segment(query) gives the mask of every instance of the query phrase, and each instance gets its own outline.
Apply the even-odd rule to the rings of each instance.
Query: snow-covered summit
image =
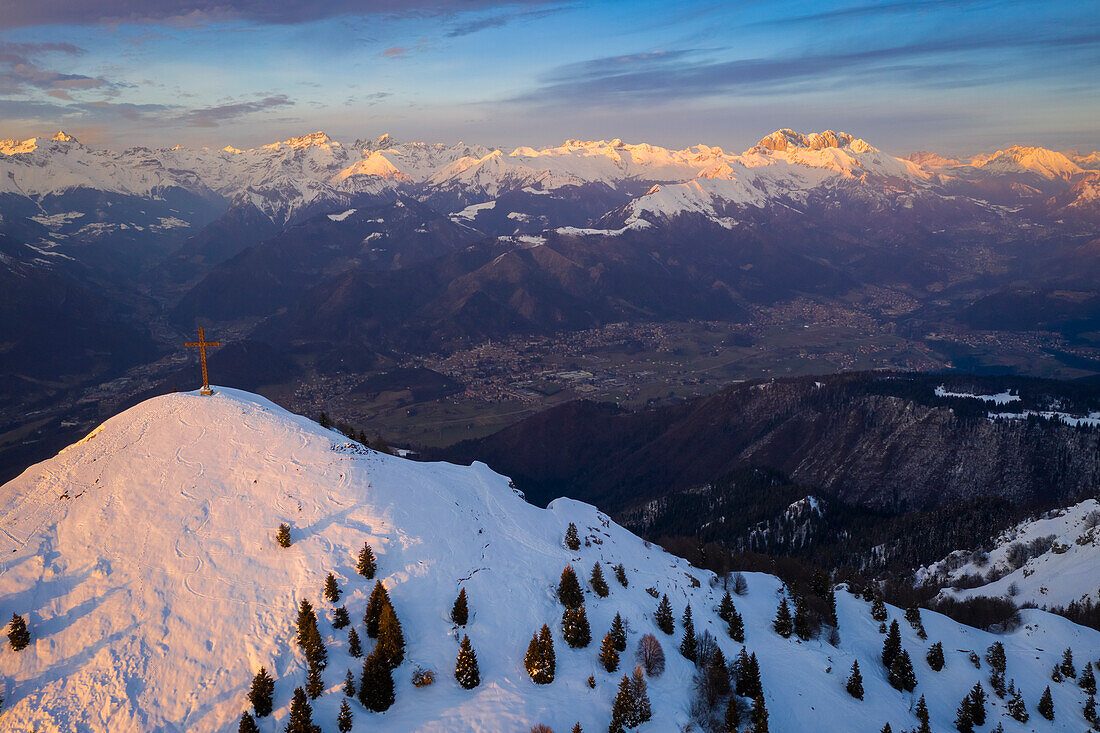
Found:
[[[979,156],[972,161],[972,165],[987,172],[1000,174],[1023,173],[1032,173],[1047,179],[1069,179],[1083,171],[1079,166],[1062,153],[1039,147],[1012,146],[987,156]]]
[[[306,597],[316,606],[329,657],[321,697],[313,701],[314,721],[327,730],[334,726],[345,669],[357,673],[363,661],[349,655],[346,634],[331,627],[333,605],[320,598],[326,573],[337,576],[343,604],[358,627],[372,583],[355,572],[356,555],[366,541],[378,555],[378,576],[385,584],[406,632],[406,661],[395,670],[396,704],[382,715],[355,705],[356,731],[523,731],[540,722],[557,729],[605,730],[620,673],[606,673],[597,659],[599,640],[617,612],[628,622],[628,646],[621,668],[632,669],[634,649],[642,633],[655,633],[667,652],[667,671],[648,680],[654,718],[642,731],[678,730],[688,724],[693,665],[677,653],[678,636],[664,636],[654,625],[655,593],[668,594],[678,615],[690,603],[698,632],[710,631],[730,660],[741,650],[714,613],[722,591],[718,580],[628,533],[591,506],[564,499],[536,509],[487,467],[415,462],[371,451],[255,395],[216,386],[213,397],[176,393],[148,400],[109,420],[80,441],[0,488],[0,599],[28,621],[32,642],[25,651],[0,650],[4,728],[73,731],[234,731],[252,675],[263,664],[275,677],[275,717],[260,720],[264,732],[284,727],[292,690],[305,682],[304,658],[293,642],[297,602]],[[838,592],[839,644],[781,638],[770,627],[782,586],[775,577],[748,573],[748,592],[734,601],[744,619],[746,644],[759,657],[772,730],[877,730],[888,720],[895,729],[913,726],[913,695],[890,688],[879,658],[883,640],[865,602]],[[996,637],[925,611],[926,643],[902,621],[902,640],[916,663],[917,693],[927,695],[935,730],[948,730],[958,698],[984,674],[966,663],[966,650],[982,650],[998,638],[1005,643],[1009,673],[1032,705],[1048,682],[1047,672],[1068,645],[1091,657],[1100,647],[1100,633],[1033,610],[1018,631]],[[556,582],[568,562],[586,579],[596,561],[603,563],[612,590],[606,598],[584,591],[594,644],[572,650],[561,640]],[[554,629],[558,674],[551,685],[533,685],[521,662],[531,634],[545,623]],[[479,658],[481,684],[474,691],[461,689],[452,676],[458,639],[468,633]],[[1082,725],[1075,691],[1066,686],[1053,689],[1059,718],[1045,730],[1078,730]],[[450,604],[463,586],[469,595],[471,619],[457,630],[449,619]],[[863,671],[866,699],[858,702],[843,691],[847,671],[857,659]],[[925,645],[942,640],[948,667],[936,674],[922,662]],[[416,689],[409,677],[416,666],[435,670],[435,685]],[[562,544],[569,522],[580,528],[582,547],[572,552]],[[273,537],[281,522],[291,525],[292,546],[281,549]],[[1029,731],[993,708],[990,715],[1009,731]],[[622,587],[608,570],[622,563],[630,585]]]

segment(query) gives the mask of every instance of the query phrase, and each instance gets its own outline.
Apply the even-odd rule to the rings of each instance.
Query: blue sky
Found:
[[[893,153],[929,149],[962,155],[1016,143],[1092,151],[1100,142],[1100,2],[1043,2],[907,0],[880,2],[555,2],[498,3],[491,0],[290,0],[0,0],[0,137],[22,138],[63,128],[87,142],[106,145],[255,145],[321,129],[344,141],[388,132],[399,139],[514,145],[615,137],[676,147],[703,142],[739,151],[776,128],[845,130]]]

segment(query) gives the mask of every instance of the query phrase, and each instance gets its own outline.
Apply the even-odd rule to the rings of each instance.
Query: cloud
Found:
[[[439,16],[520,4],[543,5],[549,0],[529,0],[519,3],[500,0],[329,0],[323,3],[312,0],[144,0],[140,3],[121,3],[116,0],[37,0],[33,2],[7,2],[0,17],[0,29],[54,25],[146,24],[161,23],[194,24],[240,20],[263,24],[292,25],[345,16],[398,15]]]
[[[402,56],[408,53],[410,49],[406,47],[392,47],[385,49],[382,53],[382,55],[388,57],[393,57]]]
[[[795,25],[810,24],[838,20],[863,20],[878,17],[894,16],[915,13],[935,12],[941,10],[955,10],[972,5],[987,4],[989,0],[902,0],[897,2],[888,2],[827,10],[790,17],[777,17],[746,24],[741,27],[789,27]]]
[[[505,26],[516,21],[539,19],[565,10],[567,6],[561,6],[532,10],[506,12],[475,19],[456,24],[444,36],[450,38],[456,38],[472,34],[492,28]]]
[[[923,74],[937,74],[936,83],[950,87],[952,80],[973,83],[963,78],[974,67],[961,61],[962,56],[1001,51],[1041,50],[1048,56],[1061,50],[1100,47],[1100,33],[1047,37],[1034,33],[1027,35],[929,39],[901,45],[808,54],[715,61],[713,51],[686,49],[600,58],[559,66],[543,76],[539,87],[510,101],[552,104],[566,102],[643,104],[658,100],[673,100],[743,93],[762,94],[788,92],[799,86],[839,83],[864,74],[891,78],[890,71],[906,70],[896,77],[910,82]],[[1050,73],[1036,65],[1017,72],[1022,75]]]
[[[20,94],[32,90],[41,90],[57,98],[63,98],[57,92],[61,90],[84,90],[111,86],[109,82],[102,78],[63,73],[44,67],[42,57],[60,55],[74,57],[84,55],[84,50],[68,43],[12,43],[0,42],[0,94]]]
[[[191,110],[182,116],[183,122],[189,126],[198,127],[215,127],[224,122],[274,108],[295,105],[285,94],[277,94],[252,101],[238,102]]]

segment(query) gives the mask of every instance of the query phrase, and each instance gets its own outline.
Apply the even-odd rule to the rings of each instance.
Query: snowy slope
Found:
[[[1062,606],[1089,598],[1095,603],[1100,601],[1100,502],[1090,499],[1069,507],[1020,524],[1004,532],[996,539],[994,548],[987,553],[957,551],[947,558],[917,572],[917,581],[949,584],[964,576],[979,576],[990,581],[977,587],[962,589],[946,589],[943,593],[960,599],[978,596],[1011,597],[1018,604],[1030,602],[1042,607]]]
[[[252,673],[263,664],[276,676],[276,716],[261,720],[261,731],[282,730],[293,688],[305,682],[304,660],[292,641],[297,602],[307,597],[317,606],[329,653],[325,694],[313,704],[315,721],[332,731],[345,670],[362,664],[346,654],[345,635],[329,625],[330,605],[319,598],[325,573],[337,574],[352,621],[359,625],[372,583],[354,573],[355,553],[368,540],[379,555],[379,574],[388,588],[408,639],[406,662],[395,671],[397,702],[385,715],[369,713],[355,703],[356,731],[525,731],[537,721],[568,731],[578,719],[586,731],[605,730],[619,675],[605,673],[597,662],[598,642],[618,611],[629,621],[629,651],[644,631],[657,634],[667,653],[668,670],[648,685],[655,715],[644,731],[673,731],[687,724],[691,665],[676,653],[677,637],[666,637],[654,627],[649,586],[668,594],[678,615],[691,602],[699,631],[710,629],[731,660],[741,647],[727,637],[714,612],[722,590],[713,577],[622,530],[591,506],[562,498],[543,510],[528,504],[485,465],[426,464],[374,453],[254,395],[216,387],[217,395],[173,394],[151,399],[111,419],[80,442],[0,488],[0,592],[4,611],[27,615],[33,643],[21,653],[0,649],[5,730],[235,731]],[[838,592],[841,645],[782,639],[769,629],[781,584],[771,575],[748,574],[748,594],[735,600],[745,619],[748,646],[760,659],[772,731],[835,730],[876,731],[889,719],[895,730],[913,726],[912,696],[890,688],[878,660],[883,640],[865,602]],[[998,638],[925,611],[929,642],[919,641],[904,620],[901,630],[938,730],[948,730],[960,697],[987,673],[965,662],[965,650],[982,650],[999,638],[1006,646],[1009,676],[1022,688],[1032,710],[1063,647],[1072,646],[1081,660],[1100,656],[1100,634],[1039,611],[1029,611],[1021,629]],[[557,629],[562,610],[553,591],[563,566],[571,561],[586,578],[594,561],[625,564],[630,585],[623,589],[609,573],[610,597],[586,596],[594,645],[571,651]],[[555,629],[558,669],[555,683],[539,688],[528,679],[521,662],[531,633],[545,622]],[[1052,725],[1034,714],[1028,726],[1004,718],[1005,731],[1083,729],[1078,689],[1066,684],[1053,686],[1058,718]],[[482,685],[471,692],[460,689],[451,674],[460,633],[469,633],[480,662]],[[447,615],[460,586],[470,593],[471,622],[457,635]],[[858,702],[843,692],[847,671],[856,658],[864,672],[866,701]],[[923,663],[925,646],[937,639],[944,643],[948,667],[936,674]],[[411,686],[410,672],[417,663],[435,669],[438,682],[423,690]],[[570,521],[591,543],[572,553],[561,542]],[[293,547],[279,549],[272,538],[280,521],[293,526]],[[991,723],[1001,718],[1002,708],[991,708]]]

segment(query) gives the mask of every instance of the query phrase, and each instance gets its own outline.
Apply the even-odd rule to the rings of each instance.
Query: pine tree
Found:
[[[713,653],[709,655],[709,659],[706,663],[707,688],[712,691],[715,697],[711,704],[716,703],[718,698],[728,695],[731,691],[730,675],[728,666],[724,655],[720,647],[715,644]]]
[[[279,545],[284,548],[288,548],[292,545],[292,541],[289,524],[281,523],[278,529],[276,538]]]
[[[391,668],[388,662],[376,650],[365,659],[359,688],[358,699],[363,705],[374,712],[383,712],[391,706],[395,699],[394,685]]]
[[[1096,691],[1096,680],[1091,661],[1086,663],[1078,680],[1079,687],[1089,695],[1095,695]]]
[[[453,605],[451,612],[451,620],[457,626],[465,626],[468,621],[468,601],[466,592],[464,587],[462,587]]]
[[[333,619],[333,628],[338,630],[348,627],[350,624],[350,618],[345,607],[342,606],[334,610]]]
[[[306,692],[310,699],[317,699],[324,691],[324,685],[320,670],[315,664],[310,663],[307,678]]]
[[[238,733],[259,733],[259,729],[252,715],[247,710],[242,714],[238,729]]]
[[[468,636],[465,634],[460,644],[459,652],[456,660],[455,677],[461,687],[468,690],[477,687],[480,683],[480,675],[477,658]]]
[[[1026,722],[1030,719],[1022,696],[1022,692],[1014,688],[1014,683],[1010,683],[1010,689],[1012,693],[1012,697],[1007,704],[1007,708],[1009,715],[1019,722]]]
[[[1099,720],[1096,711],[1096,703],[1094,694],[1089,694],[1083,707],[1083,715],[1087,721],[1091,723],[1095,726]]]
[[[936,642],[930,647],[926,656],[926,660],[932,670],[939,671],[943,669],[945,661],[941,642]]]
[[[621,733],[628,727],[635,727],[634,704],[629,675],[624,674],[620,681],[618,692],[613,704],[609,729],[609,733]]]
[[[883,649],[881,657],[882,663],[888,671],[901,650],[901,643],[900,632],[898,622],[894,620],[889,627],[889,631],[884,641]]]
[[[829,586],[827,590],[825,598],[829,611],[829,619],[830,623],[834,628],[838,628],[837,608],[835,590],[832,586]]]
[[[571,648],[585,648],[591,643],[591,630],[587,619],[585,607],[583,605],[575,609],[567,608],[563,610],[562,623],[563,638]]]
[[[750,719],[752,726],[753,733],[768,733],[768,715],[763,694],[761,693],[754,698]]]
[[[590,579],[590,584],[593,590],[600,598],[604,598],[608,596],[610,591],[608,585],[605,580],[600,563],[596,562],[593,567]]]
[[[888,618],[888,613],[885,605],[881,597],[876,596],[872,603],[871,616],[874,621],[885,622]]]
[[[655,613],[654,620],[659,629],[670,636],[674,631],[674,618],[672,608],[666,593],[662,598]]]
[[[903,649],[899,653],[894,660],[890,668],[888,679],[891,685],[897,689],[911,692],[915,687],[917,682],[908,652]]]
[[[299,687],[295,689],[286,728],[284,729],[285,733],[314,733],[320,729],[314,727],[312,720],[312,710],[305,692],[303,688]]]
[[[1041,716],[1050,721],[1054,720],[1055,712],[1049,685],[1047,686],[1042,695],[1037,706],[1037,710]]]
[[[615,643],[611,633],[605,635],[601,647],[599,658],[600,662],[607,672],[615,672],[619,664],[619,654],[615,647]]]
[[[354,628],[350,628],[348,634],[348,653],[353,657],[358,658],[362,656],[362,651],[361,642],[358,634]]]
[[[691,608],[689,604],[685,609],[683,616],[683,622],[684,630],[680,646],[680,654],[692,662],[697,662],[697,652],[698,648]]]
[[[381,619],[379,623],[378,640],[376,650],[389,665],[391,669],[395,668],[403,662],[405,650],[405,642],[401,625],[391,604],[387,604],[383,609]]]
[[[1055,664],[1052,670],[1051,674],[1051,678],[1053,682],[1060,683],[1064,680],[1062,673],[1060,664]]]
[[[957,709],[956,718],[954,722],[957,730],[961,733],[973,733],[974,727],[974,722],[971,716],[971,711],[970,696],[969,693],[963,699]]]
[[[992,671],[990,677],[990,686],[994,693],[999,698],[1004,699],[1006,692],[1004,672]]]
[[[758,662],[755,653],[748,655],[743,647],[736,665],[736,691],[739,696],[753,698],[762,692],[761,680]]]
[[[346,699],[342,700],[340,711],[337,718],[337,728],[340,733],[350,733],[353,729],[353,715]]]
[[[567,608],[575,609],[584,604],[584,597],[576,573],[570,564],[563,569],[558,588],[558,596],[561,603]]]
[[[780,601],[773,624],[773,628],[782,638],[789,638],[793,632],[793,623],[789,607],[785,595]]]
[[[364,577],[368,579],[374,579],[377,568],[375,556],[372,549],[367,542],[365,543],[359,554],[357,562],[357,572]]]
[[[889,723],[887,722],[880,731],[880,733],[892,733],[892,729]]]
[[[624,566],[621,563],[612,567],[616,578],[622,587],[628,587],[628,582]]]
[[[257,717],[265,717],[271,714],[273,707],[274,681],[269,675],[265,668],[261,667],[254,677],[248,694],[248,698],[254,709]]]
[[[717,614],[720,619],[729,624],[735,609],[731,596],[728,590],[726,590],[720,602]]]
[[[635,702],[635,709],[639,726],[652,718],[651,705],[647,690],[647,685],[641,667],[639,666],[634,669],[631,677],[630,684],[631,691]]]
[[[858,661],[854,661],[851,670],[851,672],[846,684],[846,690],[851,696],[859,700],[863,700],[864,696],[864,692],[862,676],[859,668]]]
[[[548,626],[544,625],[538,633],[533,635],[524,660],[525,667],[535,684],[549,684],[553,682],[556,669],[556,660],[551,633]]]
[[[343,693],[346,697],[355,697],[356,693],[356,689],[353,675],[349,668],[346,674],[345,681],[342,689]]]
[[[297,633],[297,642],[300,648],[307,650],[310,644],[313,632],[317,631],[317,627],[316,616],[311,604],[307,599],[302,599],[300,602],[298,615],[296,623]]]
[[[627,640],[625,626],[620,614],[617,612],[611,626],[609,634],[612,638],[614,649],[618,652],[626,652]]]
[[[323,641],[315,625],[309,631],[309,635],[305,649],[305,653],[308,663],[323,671],[327,666],[327,650]]]
[[[9,626],[8,638],[12,649],[17,652],[21,651],[29,645],[31,637],[25,621],[22,616],[13,613],[12,619]]]
[[[574,523],[569,523],[565,536],[565,545],[569,550],[576,551],[580,549],[580,541],[577,528]]]
[[[741,722],[741,716],[740,703],[737,695],[730,695],[728,699],[724,719],[724,730],[730,733],[737,733]]]
[[[1007,662],[1003,645],[1001,642],[995,642],[987,649],[985,657],[986,661],[994,671],[1004,673],[1006,669]]]
[[[578,720],[571,730],[571,733],[583,733],[583,730]]]
[[[735,608],[729,620],[728,628],[728,632],[731,638],[738,642],[743,643],[745,639],[744,626],[742,617]]]
[[[1060,668],[1063,675],[1070,678],[1076,678],[1076,670],[1073,658],[1073,654],[1071,648],[1066,648],[1063,654],[1063,659]]]
[[[329,572],[326,577],[323,588],[323,595],[325,599],[332,603],[338,602],[340,597],[340,590],[336,579],[333,573]]]
[[[930,717],[926,702],[923,694],[918,701],[914,713],[920,724],[915,733],[932,733],[930,725]]]
[[[986,717],[986,710],[985,706],[986,696],[984,691],[979,681],[971,690],[968,696],[969,702],[969,717],[977,727],[985,724]]]
[[[795,634],[804,641],[809,639],[811,635],[811,631],[809,621],[809,609],[805,597],[801,594],[796,597],[794,620],[793,618],[793,629]]]
[[[384,607],[391,604],[388,593],[380,580],[378,580],[373,588],[366,607],[364,618],[364,622],[366,626],[368,637],[373,638],[377,638],[379,631],[379,625]]]

